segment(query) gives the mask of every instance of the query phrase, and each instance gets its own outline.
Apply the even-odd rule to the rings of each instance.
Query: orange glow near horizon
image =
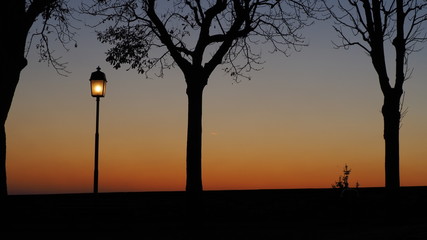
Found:
[[[347,51],[333,49],[330,42],[335,34],[326,23],[316,27],[310,34],[310,46],[287,58],[280,55],[265,55],[264,70],[251,72],[251,79],[235,83],[219,67],[210,78],[204,92],[203,113],[203,144],[202,153],[203,185],[205,190],[311,188],[330,188],[342,173],[345,163],[352,169],[349,179],[351,187],[358,182],[361,187],[384,187],[384,146],[381,107],[383,101],[376,74],[367,56],[359,49]],[[7,173],[9,194],[93,192],[95,113],[95,100],[91,95],[87,78],[99,64],[108,78],[108,94],[100,101],[99,152],[99,192],[158,191],[185,191],[187,111],[186,86],[182,73],[177,69],[165,71],[165,77],[148,79],[134,71],[115,70],[105,62],[105,46],[99,45],[93,32],[81,33],[78,48],[65,54],[71,73],[68,77],[60,76],[45,64],[37,62],[38,56],[30,54],[28,66],[23,70],[6,124],[7,142]],[[401,132],[401,186],[427,186],[427,107],[426,54],[414,53],[410,61],[414,70],[412,78],[405,83],[405,102],[408,112],[403,119]]]
[[[237,127],[228,133],[218,131],[213,134],[205,130],[202,165],[204,190],[264,189],[307,188],[330,188],[342,173],[343,166],[347,163],[352,170],[350,176],[350,184],[355,187],[356,181],[363,187],[383,186],[383,162],[381,138],[354,136],[361,145],[333,141],[327,142],[323,141],[321,131],[316,133],[312,139],[298,139],[297,129],[287,131],[288,136],[267,128],[260,132],[242,133],[243,128]],[[30,135],[15,136],[11,134],[8,152],[8,174],[10,194],[91,192],[93,180],[93,137],[89,128],[80,129],[67,129],[84,141],[79,141],[63,136],[59,126],[50,126],[45,129],[34,130]],[[182,135],[167,136],[167,132],[159,132],[157,138],[143,139],[133,126],[122,126],[130,129],[119,136],[109,136],[120,132],[108,133],[108,127],[102,125],[100,135],[99,192],[168,191],[181,191],[185,189],[185,123],[184,119],[178,124],[184,128],[179,131]],[[425,163],[416,154],[402,154],[401,178],[403,186],[425,185],[424,169],[417,167]],[[56,146],[51,148],[36,138],[41,133]],[[155,133],[159,129],[146,129],[145,134]],[[277,139],[264,145],[266,139]],[[405,146],[412,144],[404,144],[401,151],[405,153]],[[426,154],[425,150],[420,150],[420,155]]]

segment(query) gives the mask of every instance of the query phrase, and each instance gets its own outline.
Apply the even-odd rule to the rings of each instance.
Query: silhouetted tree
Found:
[[[323,0],[336,23],[334,27],[342,41],[335,46],[339,48],[347,48],[351,46],[356,46],[360,47],[369,54],[374,68],[378,75],[380,87],[384,97],[382,112],[384,123],[385,157],[385,185],[389,192],[395,192],[400,188],[399,151],[399,131],[401,127],[403,85],[405,80],[409,78],[411,73],[408,63],[408,56],[412,53],[418,51],[416,44],[427,41],[426,34],[423,30],[422,25],[427,19],[427,2],[415,0],[363,0],[331,1]],[[395,48],[395,77],[394,81],[390,81],[387,65],[386,50]]]
[[[36,43],[36,47],[40,55],[40,60],[49,62],[58,72],[62,74],[66,73],[65,65],[53,56],[49,43],[49,35],[56,35],[55,40],[64,46],[72,40],[73,33],[70,29],[70,25],[67,19],[70,14],[70,10],[67,6],[65,0],[14,0],[12,1],[2,1],[2,7],[1,22],[3,22],[1,45],[2,46],[1,63],[0,98],[0,123],[1,127],[0,132],[0,197],[7,196],[6,155],[6,136],[5,125],[12,102],[15,91],[20,78],[20,74],[27,64],[27,55],[31,45]],[[41,18],[42,23],[40,29],[30,30],[38,18]]]
[[[306,45],[305,41],[298,31],[309,23],[308,19],[316,7],[315,1],[307,0],[302,1],[250,0],[224,0],[190,1],[184,0],[166,1],[144,0],[123,0],[105,1],[99,0],[90,5],[83,5],[84,11],[92,15],[103,16],[102,24],[112,20],[112,25],[98,35],[100,41],[114,46],[107,51],[107,59],[116,69],[126,64],[142,73],[152,70],[156,67],[158,76],[163,76],[164,70],[177,66],[182,70],[187,86],[188,110],[187,148],[186,165],[187,169],[186,188],[187,192],[199,192],[203,191],[202,182],[201,158],[202,140],[202,99],[203,91],[208,82],[209,77],[218,65],[224,65],[224,69],[236,82],[241,77],[248,77],[247,73],[251,70],[256,70],[261,61],[261,49],[259,44],[269,43],[272,51],[278,51],[287,55],[289,50]]]

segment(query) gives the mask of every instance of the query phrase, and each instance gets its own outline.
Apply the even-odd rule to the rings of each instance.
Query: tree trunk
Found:
[[[187,141],[187,153],[186,160],[187,168],[186,191],[195,193],[203,191],[202,180],[202,166],[201,162],[202,142],[202,100],[203,90],[206,84],[207,80],[201,82],[200,79],[194,79],[197,81],[187,81],[188,110],[188,118]]]
[[[0,82],[0,156],[0,198],[6,197],[8,193],[7,186],[6,163],[6,130],[5,126],[7,118],[12,102],[16,87],[19,81],[21,71],[26,67],[27,63],[25,56],[25,48],[27,35],[32,23],[34,19],[26,16],[25,5],[25,1],[19,0],[21,1],[6,1],[4,5],[4,11],[0,18],[4,22],[8,22],[11,24],[6,24],[2,30],[3,37],[1,41],[3,49],[1,57],[1,65],[0,69],[1,73]]]
[[[385,183],[386,189],[392,192],[397,191],[400,186],[399,161],[399,140],[400,120],[401,116],[400,111],[400,103],[401,93],[393,90],[389,93],[384,95],[384,104],[382,108],[382,112],[384,121],[384,128],[385,150]]]
[[[0,82],[0,122],[1,126],[0,133],[0,197],[4,197],[8,195],[7,186],[6,163],[6,131],[5,126],[7,118],[12,102],[16,87],[19,81],[21,71],[27,64],[27,60],[21,56],[18,61],[14,61],[13,58],[10,58],[4,62],[1,68],[3,76]]]
[[[6,164],[6,137],[5,126],[5,122],[2,121],[0,132],[0,200],[8,195],[7,186]]]
[[[207,82],[207,78],[200,79],[193,71],[193,76],[189,77],[186,77],[188,102],[188,117],[187,140],[187,149],[186,164],[187,168],[186,189],[186,210],[187,214],[186,218],[188,222],[193,227],[189,230],[187,238],[191,239],[198,239],[198,229],[202,226],[203,204],[202,165],[202,102],[203,90]]]

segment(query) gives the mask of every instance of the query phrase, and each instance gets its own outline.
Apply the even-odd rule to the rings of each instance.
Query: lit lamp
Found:
[[[94,176],[94,182],[93,189],[94,193],[98,193],[98,160],[99,140],[99,135],[98,131],[99,127],[99,103],[100,97],[104,97],[105,96],[106,88],[106,81],[107,83],[106,77],[104,73],[100,71],[100,67],[98,65],[97,70],[97,71],[92,73],[90,78],[91,92],[92,97],[96,97],[96,124],[95,143]]]
[[[92,97],[103,97],[105,96],[106,88],[106,84],[107,82],[106,77],[104,73],[100,71],[100,67],[97,67],[97,71],[92,73],[90,78],[91,92]]]

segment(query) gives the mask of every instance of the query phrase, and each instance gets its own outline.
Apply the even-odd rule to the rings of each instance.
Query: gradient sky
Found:
[[[205,190],[230,189],[328,188],[339,178],[346,163],[351,168],[350,183],[353,187],[357,180],[361,187],[384,186],[384,157],[383,122],[381,113],[382,95],[370,58],[360,49],[340,50],[334,49],[331,40],[338,40],[329,22],[322,22],[307,28],[304,34],[311,45],[288,57],[264,51],[264,70],[251,73],[252,79],[234,83],[219,67],[210,78],[204,93],[203,136],[203,182]],[[34,49],[28,56],[29,64],[22,72],[7,123],[7,169],[9,194],[92,192],[93,180],[95,118],[95,99],[91,97],[88,78],[98,65],[106,75],[108,80],[106,97],[100,102],[99,192],[156,191],[185,190],[185,160],[187,117],[187,101],[183,76],[179,69],[166,71],[164,78],[147,79],[134,70],[114,69],[105,60],[105,52],[109,46],[98,43],[93,29],[83,28],[78,31],[78,47],[66,52],[58,47],[55,53],[68,63],[68,77],[58,75],[52,67],[39,61]],[[404,84],[406,113],[401,130],[401,186],[427,185],[427,53],[422,51],[410,56],[409,63],[414,68],[413,77]],[[390,77],[393,78],[393,65],[389,65]],[[389,54],[392,63],[394,56]]]

